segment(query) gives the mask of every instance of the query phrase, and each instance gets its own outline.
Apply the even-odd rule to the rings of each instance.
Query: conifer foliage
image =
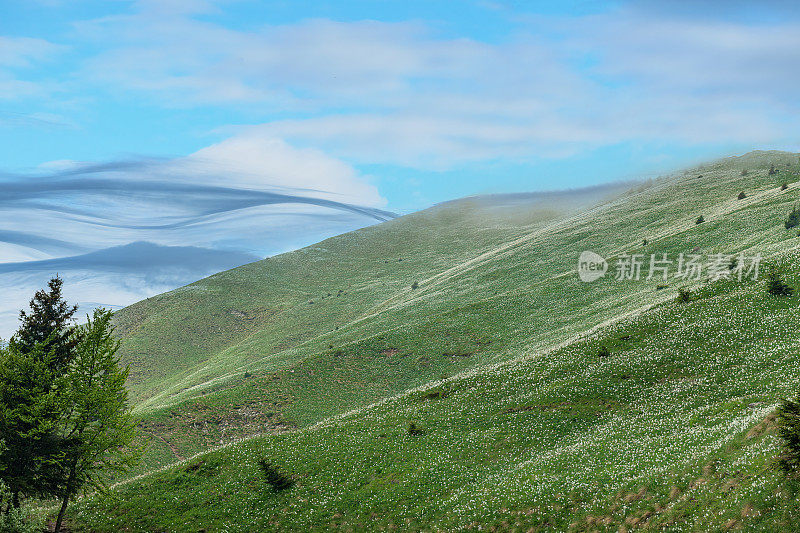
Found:
[[[9,495],[9,505],[0,507],[0,522],[18,513],[24,498],[59,498],[61,505],[55,529],[59,533],[69,500],[81,491],[90,488],[102,490],[108,475],[125,470],[137,460],[142,449],[130,445],[136,436],[137,421],[132,416],[125,385],[129,370],[121,368],[116,354],[120,344],[112,337],[111,311],[97,309],[84,326],[76,327],[71,320],[77,308],[66,303],[61,296],[62,281],[58,277],[51,279],[47,290],[37,292],[30,304],[30,311],[20,313],[21,327],[6,347],[0,346],[0,483]]]
[[[29,353],[38,348],[42,354],[48,355],[51,359],[50,364],[56,368],[63,368],[69,363],[69,359],[78,343],[77,337],[73,335],[75,327],[73,323],[73,317],[77,310],[77,306],[68,304],[62,297],[63,280],[56,276],[49,281],[47,290],[39,290],[30,302],[30,311],[20,311],[21,326],[10,342],[21,353]]]
[[[21,497],[47,497],[53,495],[59,474],[60,443],[55,431],[58,421],[58,394],[56,379],[69,363],[78,341],[72,320],[77,307],[68,305],[61,295],[62,280],[56,276],[48,284],[48,290],[39,290],[30,303],[30,311],[20,311],[21,326],[6,348],[0,354],[0,433],[5,444],[0,453],[0,477],[6,484],[11,494],[13,508],[19,508]]]

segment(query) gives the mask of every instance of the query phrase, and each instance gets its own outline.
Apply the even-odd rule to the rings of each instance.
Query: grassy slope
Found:
[[[775,222],[798,196],[794,187],[782,192],[777,186],[782,179],[797,179],[797,157],[789,154],[753,154],[744,159],[728,160],[652,184],[599,207],[566,214],[545,213],[540,209],[489,207],[472,201],[458,202],[328,240],[308,248],[228,271],[128,308],[118,316],[125,357],[135,368],[132,388],[153,443],[141,471],[163,465],[243,435],[307,425],[444,376],[552,347],[591,327],[666,297],[654,283],[579,283],[572,272],[576,258],[583,249],[592,249],[606,256],[621,252],[678,252],[696,248],[711,252],[734,252],[756,246],[764,253],[791,237]],[[780,176],[768,176],[766,170],[773,161],[783,169]],[[708,222],[697,227],[693,220],[702,212]],[[750,197],[737,201],[738,190],[747,189]],[[742,168],[752,170],[748,176],[739,175]]]
[[[605,320],[674,295],[674,287],[658,292],[652,284],[604,281],[584,286],[570,272],[578,252],[587,247],[607,256],[617,252],[739,251],[750,246],[766,254],[793,247],[793,235],[778,225],[797,195],[794,187],[782,192],[776,187],[789,173],[782,164],[796,162],[796,155],[754,154],[743,160],[725,161],[656,185],[598,209],[543,224],[487,231],[485,242],[452,223],[439,244],[453,255],[416,257],[413,244],[421,229],[417,223],[397,245],[409,270],[390,268],[381,279],[378,260],[372,264],[372,284],[348,291],[380,295],[343,317],[348,304],[332,306],[328,333],[293,348],[269,352],[270,337],[263,330],[206,360],[208,376],[221,369],[232,374],[221,386],[206,386],[204,397],[191,390],[146,403],[142,411],[174,448],[191,450],[192,433],[178,422],[190,413],[267,405],[281,417],[302,425],[465,368],[519,358],[522,362],[443,382],[438,399],[412,394],[352,415],[336,423],[258,439],[205,457],[203,469],[164,472],[120,488],[125,502],[115,502],[116,512],[92,500],[81,507],[80,520],[102,530],[117,520],[145,529],[172,529],[197,512],[203,525],[244,529],[275,522],[300,528],[374,523],[373,512],[383,524],[411,527],[406,521],[421,513],[424,522],[449,528],[468,524],[473,520],[560,524],[604,513],[603,520],[632,519],[635,509],[664,508],[657,519],[688,512],[692,524],[702,518],[690,508],[699,497],[658,500],[663,490],[687,492],[687,480],[719,454],[752,474],[770,452],[770,436],[744,441],[741,433],[764,417],[774,399],[798,384],[787,365],[796,328],[791,311],[796,301],[774,302],[754,286],[722,287],[690,306],[661,305],[624,325],[633,337],[619,342],[619,325],[602,328],[598,334],[614,340],[614,358],[601,364],[594,357],[598,340],[590,337],[545,355],[545,349]],[[347,247],[364,262],[379,246],[360,231],[281,260],[308,265],[314,254],[323,254],[319,289],[336,280],[335,269],[350,266],[346,277],[367,282],[371,277],[339,254],[324,254]],[[274,496],[260,490],[252,461],[264,454],[300,476],[297,489]],[[221,275],[229,283],[266,272],[264,262]],[[158,513],[157,523],[145,509],[182,501],[176,512]],[[425,435],[413,438],[404,433],[410,419],[428,429]],[[770,490],[759,499],[745,492],[754,508],[766,514]],[[375,231],[383,238],[409,226],[398,221]],[[208,280],[176,294],[210,293]],[[764,408],[741,409],[753,397],[768,403]],[[778,177],[765,175],[770,161],[784,168]],[[136,330],[130,314],[120,322],[129,335]],[[226,298],[244,298],[228,284]],[[421,282],[417,292],[407,288],[413,278]],[[739,189],[747,189],[748,199],[735,200]],[[708,222],[695,226],[696,214],[703,214]],[[489,515],[476,502],[489,502]],[[748,445],[732,451],[738,439]],[[249,378],[235,374],[251,368]]]
[[[775,299],[758,283],[717,283],[704,289],[697,300],[686,305],[672,301],[598,331],[563,348],[480,373],[443,382],[364,411],[291,434],[260,437],[194,459],[183,465],[119,487],[111,499],[83,501],[75,517],[91,531],[146,530],[182,531],[187,523],[212,531],[363,529],[467,529],[478,524],[504,528],[608,529],[645,524],[675,530],[707,531],[742,525],[762,531],[788,530],[799,519],[794,502],[787,504],[788,489],[767,465],[776,445],[768,417],[777,397],[793,393],[799,381],[797,298]],[[275,495],[260,481],[256,461],[265,457],[297,477],[296,487]],[[612,347],[612,356],[604,361],[595,356],[601,343]],[[425,430],[424,435],[407,435],[410,420]],[[791,281],[800,283],[800,271],[794,266]],[[797,252],[785,258],[796,266]]]

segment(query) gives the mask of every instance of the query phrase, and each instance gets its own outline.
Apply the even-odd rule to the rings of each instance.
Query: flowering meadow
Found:
[[[672,531],[791,530],[800,519],[795,487],[780,476],[771,462],[778,451],[773,411],[780,400],[800,392],[800,297],[769,295],[764,279],[676,280],[614,280],[612,276],[582,284],[575,271],[579,252],[590,249],[605,257],[623,253],[762,254],[765,268],[779,268],[789,284],[800,289],[800,239],[782,224],[798,195],[797,155],[756,152],[655,181],[616,198],[551,217],[526,217],[515,211],[481,219],[487,208],[467,203],[409,217],[326,241],[309,249],[223,273],[120,313],[124,347],[144,362],[152,345],[193,306],[200,313],[184,320],[188,327],[215,330],[214,318],[233,306],[251,319],[236,337],[229,330],[185,350],[183,359],[143,367],[134,383],[145,427],[155,438],[138,477],[120,482],[110,493],[81,500],[68,518],[74,531],[251,531],[396,530],[623,531],[644,528]],[[244,287],[258,275],[283,276],[295,265],[317,273],[255,296]],[[285,491],[270,488],[258,467],[265,459],[294,481]],[[773,161],[784,165],[777,179],[766,171]],[[163,350],[180,341],[163,341]]]

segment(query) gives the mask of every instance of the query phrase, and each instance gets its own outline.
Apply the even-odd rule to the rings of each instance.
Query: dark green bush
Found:
[[[416,425],[415,423],[411,422],[408,426],[407,430],[407,434],[411,436],[418,436],[424,434],[424,430]]]
[[[416,281],[412,283],[411,287],[414,291],[415,290],[419,287],[419,285]]]
[[[774,175],[778,173],[778,170],[776,169],[774,164],[772,165],[771,165],[769,170],[768,173],[770,176]]]
[[[780,468],[784,473],[791,477],[799,477],[800,473],[800,401],[787,400],[783,400],[777,411],[778,434],[781,442],[780,444],[781,452],[777,457],[777,461]]]
[[[781,190],[786,190],[788,187],[788,183],[784,182],[781,186]]]
[[[689,290],[684,288],[680,288],[678,292],[678,301],[682,303],[687,303],[691,301],[692,297],[692,292]]]
[[[746,195],[744,191],[741,191],[738,196],[737,198],[740,200],[745,199],[746,197]]]
[[[702,215],[696,219],[696,224],[700,224],[706,221]]]
[[[800,209],[799,211],[796,205],[789,214],[788,218],[785,222],[785,228],[790,229],[799,225],[800,225]]]
[[[780,274],[775,270],[773,270],[768,274],[767,287],[769,293],[776,296],[791,296],[795,290],[792,287],[785,283]]]
[[[608,348],[604,345],[602,345],[599,350],[597,354],[598,357],[602,358],[606,358],[610,356],[611,354]]]

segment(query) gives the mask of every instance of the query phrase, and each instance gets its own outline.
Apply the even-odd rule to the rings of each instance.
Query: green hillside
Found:
[[[775,152],[757,152],[691,169],[626,191],[604,190],[593,196],[558,198],[558,209],[542,209],[543,201],[516,197],[463,200],[328,240],[308,248],[235,269],[129,307],[116,316],[125,358],[133,366],[131,388],[153,443],[142,467],[143,473],[244,435],[265,434],[120,485],[109,497],[85,500],[72,511],[73,527],[90,531],[185,531],[187,523],[207,531],[362,529],[459,529],[463,528],[615,530],[643,525],[701,531],[743,526],[765,530],[788,529],[795,517],[788,490],[767,463],[776,450],[770,415],[778,398],[791,394],[799,383],[797,298],[778,299],[767,294],[762,282],[618,281],[611,275],[593,283],[580,283],[574,270],[579,252],[590,249],[607,258],[620,254],[759,253],[787,269],[790,283],[800,282],[795,250],[798,232],[784,229],[783,221],[798,197],[798,155]],[[264,487],[256,462],[263,457],[295,477],[295,487],[276,494]],[[696,289],[691,302],[676,302],[677,289],[686,285]],[[610,349],[610,357],[597,357],[601,345]]]

